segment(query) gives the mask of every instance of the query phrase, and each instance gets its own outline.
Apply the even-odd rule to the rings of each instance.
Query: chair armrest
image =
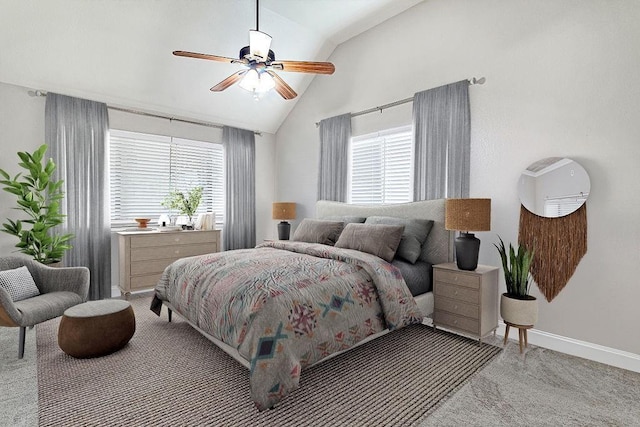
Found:
[[[29,268],[39,289],[42,294],[59,291],[68,291],[76,293],[81,297],[83,301],[87,300],[89,290],[90,278],[90,273],[88,268],[84,267],[50,267],[34,261],[29,263]]]
[[[0,287],[0,326],[5,326],[12,327],[19,326],[17,323],[21,316],[17,310],[8,292],[4,288]]]

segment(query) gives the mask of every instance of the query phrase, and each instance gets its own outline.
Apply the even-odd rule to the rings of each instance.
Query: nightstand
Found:
[[[496,330],[498,325],[498,267],[479,265],[475,271],[460,270],[455,263],[435,264],[433,270],[434,284],[433,288],[434,298],[434,307],[433,326],[452,330],[461,334],[471,336],[479,340]]]

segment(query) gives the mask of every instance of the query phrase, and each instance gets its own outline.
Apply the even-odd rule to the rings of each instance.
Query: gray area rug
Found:
[[[0,327],[0,426],[25,427],[38,426],[38,403],[34,391],[37,386],[36,355],[36,329],[26,329],[25,351],[23,359],[18,359],[18,328]]]
[[[81,360],[66,355],[58,348],[56,338],[58,319],[37,326],[39,419],[41,426],[133,425],[296,426],[338,425],[343,426],[416,426],[442,401],[502,350],[490,345],[479,346],[475,341],[420,325],[415,325],[379,338],[303,372],[300,388],[287,397],[276,409],[259,413],[249,398],[248,371],[175,315],[172,324],[148,311],[150,298],[132,300],[136,315],[137,331],[129,344],[118,352],[101,358]]]

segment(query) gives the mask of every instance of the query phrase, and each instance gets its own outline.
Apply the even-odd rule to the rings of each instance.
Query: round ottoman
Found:
[[[114,352],[125,346],[134,334],[135,330],[135,319],[133,309],[128,301],[115,300],[107,300],[91,301],[73,306],[65,311],[60,322],[58,333],[58,345],[66,354],[78,358],[89,358],[103,356]]]

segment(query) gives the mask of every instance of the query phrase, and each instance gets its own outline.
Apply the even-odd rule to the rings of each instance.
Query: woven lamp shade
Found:
[[[445,216],[445,227],[447,230],[470,231],[489,231],[491,224],[491,199],[485,198],[468,198],[464,199],[446,199],[445,206],[446,215]]]
[[[296,218],[296,203],[290,202],[275,202],[272,206],[272,219],[279,220],[290,220]]]

